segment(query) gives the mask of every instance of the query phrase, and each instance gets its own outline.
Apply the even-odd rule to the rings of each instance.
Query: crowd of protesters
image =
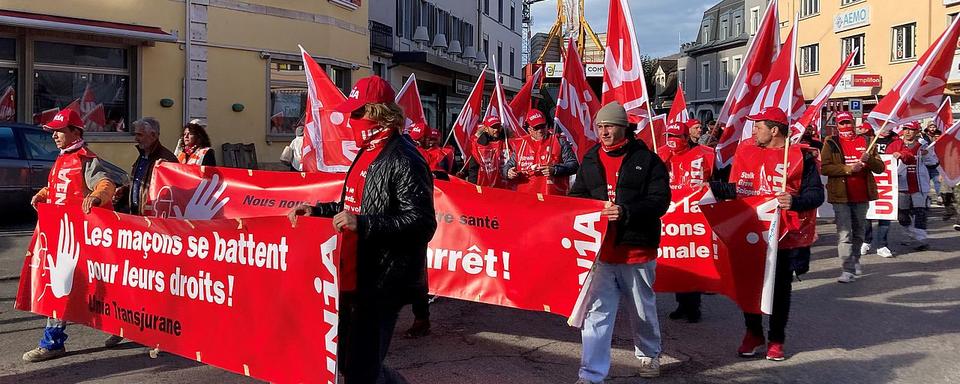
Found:
[[[880,257],[894,257],[887,241],[891,221],[866,219],[869,202],[879,198],[874,174],[884,172],[883,153],[898,159],[899,224],[910,238],[909,249],[928,250],[927,223],[932,199],[948,208],[943,220],[954,218],[956,189],[939,181],[937,158],[929,147],[939,134],[934,125],[922,130],[916,121],[873,137],[874,129],[865,123],[859,126],[849,112],[835,114],[837,135],[822,136],[810,126],[793,146],[786,113],[772,106],[747,117],[753,124],[751,139],[742,141],[730,167],[716,170],[714,149],[723,133],[723,124],[694,120],[669,122],[659,148],[651,148],[635,136],[629,113],[616,101],[603,106],[593,120],[598,142],[579,160],[568,139],[551,125],[543,112],[533,108],[522,120],[522,127],[505,128],[498,116],[488,116],[478,125],[471,151],[458,159],[452,147],[441,146],[439,130],[422,123],[407,126],[391,85],[375,75],[358,81],[346,102],[334,108],[345,116],[360,149],[347,175],[339,201],[299,206],[289,214],[295,224],[298,215],[330,217],[344,237],[340,274],[339,367],[345,383],[404,382],[402,376],[384,365],[401,308],[411,303],[416,319],[405,335],[418,338],[430,333],[426,267],[427,246],[437,227],[433,201],[433,180],[460,177],[476,185],[549,195],[562,195],[606,201],[602,213],[610,221],[586,298],[587,313],[581,330],[582,354],[578,383],[601,383],[608,374],[614,323],[622,300],[630,321],[640,377],[660,376],[661,337],[654,288],[661,222],[673,195],[707,187],[717,199],[735,199],[759,195],[773,195],[780,208],[796,216],[800,225],[791,228],[779,243],[774,281],[773,304],[766,336],[761,314],[744,312],[745,334],[736,353],[747,358],[765,348],[765,358],[776,362],[786,358],[784,345],[793,278],[807,271],[812,243],[816,240],[816,209],[826,201],[834,206],[840,269],[839,283],[853,283],[864,273],[860,258],[874,249]],[[66,203],[78,203],[86,213],[94,206],[140,215],[150,210],[146,196],[154,166],[162,161],[199,165],[216,165],[205,122],[197,119],[184,126],[174,152],[159,141],[160,123],[148,116],[131,124],[139,156],[127,172],[100,159],[83,141],[84,126],[78,112],[66,108],[45,126],[61,151],[46,187],[34,196],[32,203],[51,202],[50,191],[66,188]],[[49,319],[38,347],[22,355],[25,361],[41,361],[64,355],[66,321]],[[701,292],[677,293],[678,307],[668,318],[701,321]],[[303,126],[280,158],[291,171],[302,171]],[[789,157],[782,184],[773,190],[756,167],[775,168]],[[71,168],[68,186],[57,185],[56,173]],[[110,336],[104,344],[109,348],[123,341],[120,336]]]

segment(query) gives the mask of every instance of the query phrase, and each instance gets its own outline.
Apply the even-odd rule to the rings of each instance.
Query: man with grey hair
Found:
[[[115,204],[122,206],[124,201],[127,206],[124,211],[134,214],[141,215],[152,208],[144,205],[154,165],[159,161],[178,162],[177,157],[159,142],[160,123],[153,117],[145,117],[132,123],[132,129],[139,154],[130,171],[132,182],[130,188],[123,188],[116,194]]]

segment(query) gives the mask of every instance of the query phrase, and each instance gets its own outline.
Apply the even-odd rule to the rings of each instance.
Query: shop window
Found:
[[[60,109],[73,108],[80,112],[87,132],[127,132],[131,114],[131,75],[130,50],[126,48],[106,47],[38,41],[34,46],[33,123],[38,124],[46,123]]]
[[[307,87],[305,81],[305,74],[302,62],[271,60],[270,65],[270,112],[268,135],[278,135],[285,136],[294,134],[297,126],[302,125],[303,121],[307,97]]]
[[[17,112],[16,103],[18,99],[16,93],[18,76],[16,57],[16,40],[11,38],[0,38],[0,121],[16,121],[17,117]]]

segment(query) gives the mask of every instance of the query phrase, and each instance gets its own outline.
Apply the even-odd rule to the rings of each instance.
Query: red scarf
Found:
[[[869,196],[867,190],[867,179],[869,170],[864,169],[859,172],[852,174],[846,178],[846,183],[847,201],[850,203],[865,203],[869,201]],[[841,135],[838,140],[841,147],[844,158],[844,164],[851,165],[859,162],[863,154],[866,150],[867,144],[865,138],[861,136],[854,136],[844,137],[841,131]]]
[[[356,215],[361,215],[362,200],[369,167],[378,157],[386,143],[386,139],[395,131],[386,129],[388,136],[369,142],[358,155],[344,182],[343,199],[343,210]],[[352,291],[356,289],[357,279],[357,256],[359,239],[356,233],[348,230],[343,230],[340,278],[340,288],[344,291]]]
[[[601,141],[601,148],[603,151],[608,153],[614,151],[618,150],[622,148],[627,145],[628,141],[628,140],[625,136],[620,142],[612,144],[613,145],[608,146],[604,144]]]

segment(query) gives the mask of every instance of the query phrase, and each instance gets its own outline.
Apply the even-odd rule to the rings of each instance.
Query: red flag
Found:
[[[786,112],[789,120],[801,117],[797,112],[803,107],[802,90],[798,99],[799,83],[795,69],[795,53],[796,43],[795,38],[797,22],[794,27],[786,39],[776,59],[770,68],[761,87],[757,91],[756,98],[751,104],[749,113],[754,114],[766,107],[777,107]],[[747,120],[742,124],[740,141],[752,137],[753,121]]]
[[[940,173],[944,182],[950,185],[955,185],[960,184],[960,120],[949,128],[945,130],[941,136],[934,142],[933,149],[940,162]]]
[[[540,67],[527,81],[510,102],[510,107],[517,117],[524,119],[532,106],[533,87],[539,87],[542,79],[543,67]]]
[[[592,119],[601,107],[595,94],[587,82],[581,61],[572,39],[568,44],[566,53],[560,88],[558,92],[557,107],[555,111],[555,121],[557,126],[569,138],[579,159],[597,142],[597,138]]]
[[[418,88],[416,82],[415,74],[412,73],[396,96],[395,101],[404,111],[405,120],[404,125],[405,132],[410,125],[417,123],[426,125],[426,119],[423,110]]]
[[[103,104],[96,104],[96,106],[86,113],[83,117],[86,131],[97,132],[103,131],[106,125],[106,119]]]
[[[613,101],[619,101],[628,112],[643,116],[649,114],[649,94],[646,87],[642,63],[638,47],[634,25],[627,0],[611,0],[609,7],[607,45],[604,58],[604,71],[602,93],[602,104],[605,105]]]
[[[711,196],[701,202],[700,208],[718,237],[729,251],[728,264],[721,267],[721,274],[732,277],[724,280],[724,294],[734,300],[743,311],[750,313],[764,313],[768,314],[772,313],[773,287],[776,268],[778,243],[781,232],[780,223],[780,213],[777,200],[767,196],[754,196],[719,202],[710,202]]]
[[[939,131],[944,132],[949,128],[953,126],[953,119],[951,107],[952,102],[950,98],[951,97],[947,97],[942,104],[934,117],[932,121],[936,126]],[[0,116],[2,116],[2,111],[0,111]]]
[[[54,107],[55,108],[48,109],[34,114],[33,117],[34,123],[40,125],[45,124],[51,121],[56,115],[60,110],[60,108]]]
[[[770,1],[757,33],[748,49],[744,62],[727,95],[726,101],[720,111],[717,121],[725,127],[716,148],[717,152],[717,167],[722,168],[728,166],[732,160],[742,134],[746,116],[750,114],[750,110],[773,63],[772,58],[776,57],[779,50],[779,21],[777,12],[778,6],[778,0]]]
[[[829,99],[853,58],[857,53],[857,49],[850,53],[843,63],[842,63],[833,76],[818,94],[810,105],[794,125],[794,129],[803,132],[807,126],[813,124],[816,126],[818,136],[820,133],[820,116],[821,110]]]
[[[338,112],[333,111],[334,107],[346,99],[342,92],[337,88],[324,71],[308,53],[300,46],[301,54],[304,65],[308,88],[307,105],[304,124],[303,156],[302,160],[303,170],[309,172],[323,171],[330,172],[346,172],[356,155],[358,149],[349,128],[345,124],[347,117]]]
[[[498,70],[495,66],[494,68],[495,82],[494,94],[491,97],[485,117],[493,115],[497,116],[500,120],[503,126],[504,131],[510,133],[515,137],[524,137],[525,131],[514,113],[507,102]]]
[[[474,86],[452,128],[451,133],[454,137],[463,154],[465,161],[472,151],[472,142],[477,125],[481,118],[480,113],[482,107],[483,87],[484,87],[486,66],[484,66]]]
[[[678,82],[677,91],[669,112],[666,119],[670,122],[687,122],[689,119],[689,115],[682,87]]]
[[[10,121],[14,120],[16,114],[15,95],[15,91],[13,86],[8,86],[0,97],[0,121]]]
[[[637,123],[638,128],[634,133],[637,138],[644,142],[651,151],[656,151],[660,143],[664,143],[665,142],[664,138],[667,121],[667,115],[664,114],[653,116],[653,120],[652,129],[648,129],[651,125],[646,117],[647,116],[629,115],[631,122]]]
[[[73,101],[65,107],[62,109],[72,109],[78,112],[82,113],[80,109],[80,99],[78,98]]]
[[[88,114],[96,108],[97,104],[95,97],[92,91],[90,83],[88,82],[82,95],[79,100],[79,112],[83,115]]]
[[[930,47],[917,62],[913,68],[895,85],[887,95],[883,97],[867,118],[876,129],[891,129],[895,126],[933,116],[937,111],[951,67],[960,34],[960,18],[955,18],[949,27]]]

